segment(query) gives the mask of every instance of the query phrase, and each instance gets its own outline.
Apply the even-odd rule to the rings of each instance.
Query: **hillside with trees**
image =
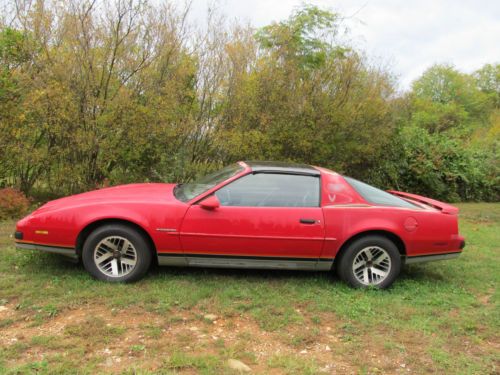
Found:
[[[410,191],[449,201],[499,199],[500,64],[495,61],[468,75],[449,65],[434,65],[422,74],[405,93],[398,90],[397,78],[387,69],[372,63],[365,53],[344,40],[341,15],[306,4],[284,20],[258,29],[246,25],[226,22],[221,14],[209,11],[204,26],[191,23],[188,10],[163,2],[127,1],[22,1],[3,13],[0,23],[0,187],[15,187],[32,196],[59,196],[104,186],[141,181],[185,181],[236,160],[289,160],[324,166],[382,187]]]

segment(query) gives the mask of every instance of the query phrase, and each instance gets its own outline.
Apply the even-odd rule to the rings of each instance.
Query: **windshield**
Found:
[[[380,205],[389,206],[411,208],[416,208],[419,207],[409,202],[377,188],[349,177],[343,176],[348,183],[368,202]]]
[[[202,177],[192,182],[184,184],[178,184],[173,191],[176,198],[184,202],[188,201],[212,188],[222,182],[242,171],[244,169],[238,164],[232,164],[224,168]]]

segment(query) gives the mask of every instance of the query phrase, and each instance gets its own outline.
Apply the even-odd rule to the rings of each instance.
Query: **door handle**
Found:
[[[314,219],[310,219],[302,218],[298,221],[300,221],[300,223],[305,224],[315,224],[316,222],[316,220]]]

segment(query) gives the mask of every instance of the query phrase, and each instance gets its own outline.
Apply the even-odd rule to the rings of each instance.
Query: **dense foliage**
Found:
[[[188,9],[178,9],[167,3],[117,0],[113,2],[85,1],[54,2],[40,1],[18,1],[15,8],[5,10],[0,33],[0,186],[13,186],[28,194],[64,195],[101,186],[135,181],[186,180],[227,163],[243,159],[291,160],[325,166],[371,182],[383,188],[396,188],[450,200],[499,200],[498,138],[500,126],[500,64],[487,65],[472,74],[461,73],[451,66],[437,65],[425,72],[406,94],[397,92],[395,79],[389,72],[370,63],[363,53],[345,42],[340,16],[310,5],[298,9],[286,20],[257,30],[239,25],[228,26],[219,15],[209,11],[206,25],[196,28],[188,22]]]
[[[12,188],[4,188],[0,190],[0,220],[4,220],[10,218],[18,218],[24,215],[28,210],[30,206],[30,202],[28,198],[21,192]]]

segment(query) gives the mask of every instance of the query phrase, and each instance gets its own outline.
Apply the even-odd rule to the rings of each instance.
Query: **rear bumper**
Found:
[[[54,246],[43,245],[31,243],[19,242],[16,241],[16,248],[21,249],[36,250],[56,254],[62,255],[70,258],[78,261],[78,257],[75,248],[62,247]]]
[[[444,253],[440,254],[436,254],[417,256],[406,257],[405,262],[405,264],[410,264],[427,262],[453,259],[459,257],[461,253],[461,251],[457,251],[459,252]],[[465,241],[463,245],[464,247],[465,245]]]
[[[465,246],[465,238],[458,234],[453,234],[451,237],[449,242],[444,242],[441,244],[446,245],[446,249],[439,249],[442,251],[436,252],[430,252],[418,255],[410,256],[405,256],[405,264],[409,264],[427,262],[442,260],[446,260],[453,259],[459,257],[461,253]]]

